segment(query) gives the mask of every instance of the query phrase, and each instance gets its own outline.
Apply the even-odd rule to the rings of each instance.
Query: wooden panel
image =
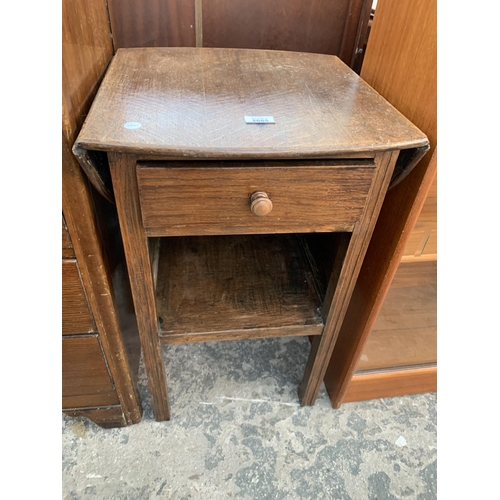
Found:
[[[77,145],[84,148],[143,155],[161,155],[165,158],[263,159],[328,157],[333,154],[337,155],[426,146],[428,142],[424,134],[391,106],[336,57],[318,54],[235,49],[160,48],[142,49],[120,49],[113,60],[78,138]],[[245,115],[274,117],[276,123],[267,125],[245,124]],[[141,124],[129,130],[124,125],[131,122]]]
[[[374,19],[360,76],[366,81],[422,130],[426,133],[431,144],[431,151],[427,156],[429,160],[437,141],[437,123],[436,119],[437,99],[437,76],[436,0],[379,0]]]
[[[202,0],[203,36],[203,47],[222,47],[268,49],[319,53],[341,55],[343,44],[348,45],[344,50],[346,64],[350,64],[363,2],[346,0],[319,0],[312,2],[305,2],[301,0],[275,0],[271,2],[267,0]]]
[[[73,334],[95,332],[96,328],[94,322],[80,276],[79,270],[75,260],[67,260],[62,262],[62,334]]]
[[[320,0],[313,2],[304,2],[300,0],[276,0],[272,2],[265,0],[109,0],[109,13],[115,49],[131,47],[214,47],[269,49],[331,54],[339,56],[350,66],[360,41],[366,38],[367,23],[363,22],[368,16],[371,2],[364,0]]]
[[[420,368],[361,374],[357,374],[353,377],[345,394],[343,402],[349,402],[399,396],[437,391],[437,369],[434,365],[433,367]]]
[[[62,396],[62,405],[63,411],[67,408],[81,408],[112,405],[119,404],[118,396],[116,390],[110,390],[112,391],[95,394],[91,394],[67,396]]]
[[[194,0],[108,0],[110,20],[111,24],[115,49],[130,47],[159,47],[178,46],[195,47],[195,17]]]
[[[72,240],[85,288],[89,294],[89,301],[104,350],[107,356],[107,361],[114,379],[124,414],[128,425],[140,421],[142,412],[136,386],[129,362],[132,360],[131,353],[127,351],[122,334],[130,338],[137,337],[137,327],[128,310],[124,311],[127,317],[126,322],[133,325],[126,331],[119,329],[124,313],[116,308],[124,301],[116,294],[121,294],[123,290],[130,286],[128,280],[123,275],[123,270],[116,268],[113,279],[109,274],[108,259],[104,252],[102,240],[89,186],[82,171],[71,152],[67,142],[63,139],[63,208],[70,233],[78,236]],[[136,351],[140,352],[139,346],[129,339],[128,344]]]
[[[123,315],[119,307],[122,302],[118,295],[123,286],[129,287],[128,280],[123,280],[124,286],[117,283],[124,273],[113,266],[114,275],[110,275],[109,262],[103,246],[100,230],[104,225],[102,214],[96,213],[89,184],[71,151],[72,146],[113,53],[106,0],[85,0],[79,1],[63,0],[62,31],[63,38],[62,55],[63,86],[62,133],[63,212],[71,236],[75,254],[82,277],[110,371],[113,375],[120,400],[115,402],[121,404],[125,421],[129,424],[141,421],[141,411],[138,395],[129,363],[131,352],[126,350],[122,336],[137,337],[137,329],[119,330]]]
[[[403,258],[404,261],[417,260],[424,260],[437,259],[437,175],[428,193],[428,194],[419,216],[405,248]]]
[[[66,337],[62,339],[62,385],[63,407],[74,407],[69,397],[102,395],[107,401],[100,401],[100,405],[110,405],[119,404],[103,355],[98,337],[94,335],[81,337]],[[80,404],[74,406],[83,406],[80,400]],[[90,406],[95,405],[95,400]],[[84,406],[89,406],[87,402]]]
[[[183,342],[321,334],[324,325],[319,310],[320,302],[314,291],[311,275],[296,238],[292,235],[264,235],[260,236],[235,236],[162,238],[158,274],[157,297],[157,312],[160,323],[160,335],[170,342]]]
[[[401,263],[392,283],[357,366],[357,370],[363,370],[433,363],[437,363],[437,266],[435,261],[427,262]]]
[[[341,404],[373,325],[382,306],[386,294],[403,255],[404,249],[433,181],[436,167],[436,0],[424,0],[415,3],[410,0],[379,0],[361,73],[363,78],[426,133],[429,137],[431,149],[406,178],[388,192],[383,205],[355,288],[325,378],[325,384],[333,405],[337,407]]]
[[[104,198],[94,193],[93,199],[96,212],[99,216],[100,239],[106,259],[107,268],[111,271],[111,281],[113,302],[118,322],[120,334],[133,383],[137,385],[139,363],[141,354],[140,341],[138,333],[137,323],[124,254],[123,244],[120,232],[118,218],[115,205],[110,203]]]
[[[173,235],[231,234],[351,231],[363,212],[367,196],[376,170],[373,161],[362,164],[353,162],[348,166],[339,162],[317,161],[319,162],[261,163],[257,166],[247,162],[212,162],[159,164],[153,167],[138,163],[137,173],[144,227],[150,236]],[[272,203],[272,211],[263,217],[252,214],[250,200],[251,194],[260,191],[265,192]]]
[[[62,67],[63,127],[63,134],[72,144],[81,125],[102,76],[113,53],[107,11],[106,0],[84,0],[76,2],[71,0],[62,0],[62,55],[63,63]]]
[[[415,262],[427,260],[437,260],[437,229],[424,228],[420,230],[413,230],[407,241],[402,259],[402,262]]]
[[[120,406],[113,406],[115,407],[95,408],[89,408],[69,409],[64,411],[65,414],[72,417],[84,417],[89,419],[101,427],[106,428],[122,427],[127,425],[123,412]]]
[[[63,216],[62,221],[62,258],[74,258],[74,253],[73,248],[68,230],[67,229],[66,224]]]

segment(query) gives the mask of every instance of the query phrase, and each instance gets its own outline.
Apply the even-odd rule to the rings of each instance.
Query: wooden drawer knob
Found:
[[[273,205],[272,201],[269,198],[267,193],[260,191],[256,191],[251,196],[251,211],[254,215],[259,216],[263,216],[268,215],[272,211]]]

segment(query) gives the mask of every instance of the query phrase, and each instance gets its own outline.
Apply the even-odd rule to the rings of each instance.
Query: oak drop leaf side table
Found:
[[[107,152],[113,193],[117,206],[155,419],[170,419],[162,344],[288,336],[309,336],[313,339],[299,394],[301,405],[314,404],[380,208],[388,186],[406,173],[428,148],[428,138],[335,56],[277,51],[235,49],[165,48],[119,49],[111,63],[73,149],[85,171],[98,189],[105,190],[106,183],[95,159]]]

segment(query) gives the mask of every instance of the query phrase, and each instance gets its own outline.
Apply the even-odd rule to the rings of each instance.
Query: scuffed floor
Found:
[[[436,498],[436,394],[427,394],[345,404],[338,410],[333,410],[323,387],[314,407],[299,407],[297,392],[307,357],[309,345],[307,338],[287,338],[168,346],[164,348],[172,415],[171,422],[154,422],[144,371],[140,373],[140,389],[144,412],[143,420],[139,424],[119,429],[102,429],[88,420],[63,416],[63,499],[74,499],[224,499],[354,499],[386,500],[403,499],[427,500]]]

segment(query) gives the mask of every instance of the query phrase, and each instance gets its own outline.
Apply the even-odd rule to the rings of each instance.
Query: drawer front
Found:
[[[307,165],[302,164],[285,165],[245,163],[235,166],[212,166],[214,162],[200,162],[195,166],[191,163],[183,165],[179,162],[174,165],[138,163],[137,173],[142,216],[145,229],[149,236],[176,235],[235,234],[350,231],[362,214],[375,171],[373,162],[359,162],[346,165],[331,161],[325,162],[315,161]],[[266,215],[253,215],[251,208],[251,195],[257,192],[265,192],[272,204],[272,210]],[[269,202],[264,200],[263,204],[269,206]]]
[[[97,335],[89,336],[66,337],[62,339],[62,386],[63,408],[116,405],[119,401],[108,371]]]
[[[96,329],[93,318],[81,280],[77,264],[75,260],[62,260],[62,335],[96,332]]]

